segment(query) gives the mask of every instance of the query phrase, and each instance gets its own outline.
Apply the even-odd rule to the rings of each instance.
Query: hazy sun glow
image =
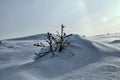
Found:
[[[104,17],[102,20],[102,22],[107,22],[108,20],[108,18]]]
[[[120,16],[120,12],[119,10],[116,14],[116,16]]]
[[[94,12],[93,16],[92,14],[91,16],[88,12],[89,8],[87,4],[86,5],[86,0],[83,0],[84,6],[84,13],[85,17],[84,21],[85,19],[84,24],[84,29],[85,29],[88,34],[89,32],[88,36],[89,34],[92,35],[102,33],[104,33],[108,31],[108,32],[111,31],[111,33],[116,32],[120,32],[120,26],[119,28],[120,24],[119,21],[120,23],[120,10],[119,12],[120,7],[118,3],[120,3],[120,1],[116,1],[116,3],[113,8],[108,7],[110,8],[106,9],[105,11],[103,7],[103,11],[102,9],[103,13],[104,11],[106,15],[104,16],[105,15],[102,16],[103,18],[100,17],[99,19],[99,15],[103,14],[101,12],[101,11],[99,12]],[[116,12],[115,16],[113,13],[115,13]]]

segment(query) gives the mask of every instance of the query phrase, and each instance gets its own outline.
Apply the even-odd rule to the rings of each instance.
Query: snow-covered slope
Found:
[[[27,39],[25,40],[19,41],[19,37],[17,40],[10,40],[4,41],[4,44],[0,45],[0,80],[120,80],[120,47],[112,44],[108,42],[102,38],[97,36],[96,37],[86,38],[81,37],[78,35],[74,35],[70,37],[69,38],[69,42],[70,40],[71,44],[67,49],[60,53],[55,53],[59,56],[52,57],[49,55],[43,58],[39,59],[35,61],[32,59],[36,56],[32,53],[39,51],[40,49],[33,46],[34,43],[39,42],[39,40],[34,40],[32,39],[28,41]],[[109,39],[110,38],[106,36],[107,39]]]

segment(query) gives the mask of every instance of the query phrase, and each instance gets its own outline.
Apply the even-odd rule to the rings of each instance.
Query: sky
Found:
[[[83,35],[94,35],[110,33],[119,33],[120,31],[120,22],[119,24],[120,18],[120,0],[0,0],[0,39],[5,39],[19,37],[27,36],[37,34],[49,32],[56,33],[60,28],[60,27],[62,23],[65,27],[66,26],[65,30],[67,33],[71,33]]]

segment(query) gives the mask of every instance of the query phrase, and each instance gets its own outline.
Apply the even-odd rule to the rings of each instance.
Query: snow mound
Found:
[[[91,40],[88,39],[84,37],[80,37],[79,35],[74,35],[67,38],[71,44],[62,52],[60,53],[55,53],[59,56],[51,57],[51,55],[48,55],[35,61],[19,65],[15,65],[13,66],[0,69],[0,80],[22,80],[80,80],[83,78],[87,78],[88,76],[88,79],[82,79],[85,80],[97,80],[98,77],[99,80],[101,75],[104,76],[104,75],[95,74],[94,70],[95,71],[112,72],[110,73],[116,72],[120,72],[120,66],[113,65],[113,63],[110,65],[103,64],[99,64],[99,62],[103,62],[104,60],[104,63],[113,62],[112,60],[111,62],[111,57],[117,57],[116,64],[119,60],[120,54],[120,48],[113,46],[104,43]],[[26,58],[29,56],[26,56],[27,52],[30,52],[36,49],[32,47],[29,45],[24,46],[30,48],[29,51],[25,51],[24,49],[28,49],[23,47],[22,45],[21,52],[18,53],[23,57],[23,56],[21,55],[25,55],[24,58]],[[109,59],[108,62],[105,60],[102,59],[108,58]],[[64,77],[64,75],[70,74],[68,73],[72,73],[68,76]],[[108,80],[103,77],[101,80]],[[94,72],[94,74],[93,76],[90,72]],[[14,59],[15,57],[17,55],[19,54],[15,54]],[[94,75],[98,75],[97,76],[97,78],[95,77]],[[19,58],[19,56],[18,56],[15,58]],[[19,40],[19,38],[15,39],[18,40]],[[34,38],[30,38],[28,39],[32,39]],[[12,51],[11,55],[13,53]],[[34,54],[33,58],[35,56]],[[73,72],[74,74],[74,75],[72,74]],[[5,59],[7,60],[6,57]],[[24,42],[23,44],[25,44]],[[18,47],[17,49],[19,49]],[[15,51],[14,53],[16,53]],[[7,54],[9,54],[8,52]],[[119,80],[118,78],[117,80]],[[30,56],[30,53],[29,54]],[[78,71],[80,72],[77,72]]]
[[[49,78],[53,78],[58,76],[63,75],[74,70],[81,68],[92,63],[94,63],[100,60],[105,57],[112,56],[120,56],[120,50],[113,47],[112,46],[110,47],[107,45],[100,43],[88,40],[79,36],[80,35],[74,35],[68,38],[68,39],[71,43],[71,45],[65,50],[61,53],[57,53],[59,54],[58,57],[51,57],[51,58],[47,56],[47,58],[41,59],[38,60],[33,63],[32,65],[37,66],[42,70],[39,71],[38,69],[35,71],[42,72],[42,74],[41,75],[46,77]],[[38,73],[35,75],[39,74],[41,73]]]

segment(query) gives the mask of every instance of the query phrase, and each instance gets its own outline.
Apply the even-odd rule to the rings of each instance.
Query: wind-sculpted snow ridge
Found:
[[[74,35],[67,38],[70,41],[71,45],[65,49],[63,52],[58,53],[56,53],[57,56],[54,57],[51,56],[51,54],[48,54],[48,55],[42,58],[38,59],[31,62],[26,63],[17,65],[13,65],[3,68],[0,69],[0,80],[120,80],[120,49],[116,47],[112,46],[108,44],[105,44],[101,42],[89,40],[84,37],[81,37],[79,35]],[[26,43],[25,42],[23,43],[22,41],[18,44],[18,41],[16,45],[21,47],[15,48],[15,50],[19,50],[20,51],[18,55],[22,56],[21,58],[17,56],[16,52],[13,52],[10,54],[7,52],[7,54],[1,54],[1,56],[7,56],[8,53],[10,55],[13,53],[15,54],[14,56],[14,61],[16,56],[16,58],[20,58],[19,60],[21,61],[21,58],[22,58],[22,60],[26,61],[26,59],[24,59],[30,57],[29,60],[34,59],[29,56],[30,54],[32,54],[31,56],[34,57],[33,53],[30,53],[36,50],[38,51],[39,49],[36,49],[36,47],[30,47],[29,43],[27,42],[27,45],[21,46]],[[16,41],[13,41],[13,43],[16,43]],[[12,48],[12,50],[14,51],[14,48]],[[27,54],[29,53],[29,55],[26,55]],[[24,49],[27,49],[27,50],[24,50]],[[33,41],[33,43],[35,42]],[[24,57],[23,59],[22,57]]]
[[[39,34],[35,35],[24,37],[17,38],[9,39],[7,40],[44,40],[45,39],[45,35],[47,34]]]
[[[115,40],[110,43],[120,43],[120,40]]]

